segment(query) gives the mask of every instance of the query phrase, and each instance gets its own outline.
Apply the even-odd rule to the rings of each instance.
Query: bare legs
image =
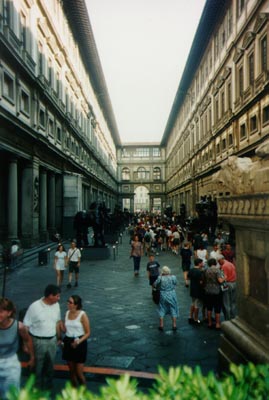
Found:
[[[62,282],[63,282],[64,274],[64,270],[56,270],[57,284],[57,286],[61,286]]]
[[[177,323],[177,319],[176,317],[172,317],[172,329],[175,330],[177,329],[176,325]],[[161,317],[160,316],[159,325],[159,330],[163,331],[164,326],[163,322],[163,318]]]
[[[70,373],[70,378],[73,386],[76,387],[80,385],[86,385],[86,380],[83,372],[84,364],[71,362],[72,361],[68,361],[67,363],[69,367]]]

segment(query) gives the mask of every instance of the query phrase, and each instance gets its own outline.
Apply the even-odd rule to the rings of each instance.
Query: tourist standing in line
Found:
[[[63,325],[63,331],[65,332],[65,336],[63,340],[63,359],[66,360],[70,371],[70,376],[72,384],[76,387],[79,385],[86,385],[86,380],[83,371],[87,355],[87,340],[90,335],[90,324],[88,316],[82,309],[82,299],[77,295],[71,295],[67,301],[68,309],[65,316],[65,321]]]
[[[205,300],[205,305],[207,310],[208,326],[209,328],[213,328],[212,317],[212,312],[214,309],[215,315],[215,319],[216,323],[215,328],[220,329],[221,327],[220,316],[222,304],[222,294],[220,284],[224,282],[223,273],[217,265],[217,261],[214,259],[208,259],[208,268],[204,272],[204,276],[205,284],[204,282]]]
[[[30,305],[25,315],[23,323],[28,329],[33,341],[35,357],[35,365],[36,383],[37,387],[43,390],[52,390],[54,371],[54,362],[56,353],[57,345],[61,343],[61,319],[59,303],[61,289],[57,285],[49,284],[45,289],[43,297]]]
[[[77,287],[78,285],[79,271],[81,259],[81,254],[80,250],[76,247],[76,242],[72,240],[70,250],[69,248],[68,252],[69,271],[67,288],[71,288],[72,277],[73,271],[75,274],[75,285],[73,286]]]
[[[21,337],[23,344],[23,350],[30,355],[28,366],[33,369],[34,365],[34,352],[32,339],[23,323],[15,319],[16,309],[12,301],[6,298],[0,298],[0,398],[5,399],[10,386],[14,386],[19,390],[21,375],[21,366],[17,355],[19,344],[19,337]]]
[[[182,260],[182,266],[183,274],[185,282],[185,286],[188,287],[189,287],[188,275],[191,265],[192,252],[190,248],[190,245],[187,241],[183,246],[180,251],[180,253]]]
[[[188,277],[190,281],[190,295],[192,299],[190,310],[190,316],[188,320],[190,324],[200,324],[199,315],[199,309],[203,308],[203,266],[204,264],[202,259],[196,258],[194,261],[194,267],[188,273]]]
[[[223,255],[219,257],[218,261],[220,265],[220,269],[224,272],[225,282],[228,288],[227,290],[223,291],[222,296],[223,311],[225,320],[229,320],[236,317],[236,269],[233,263],[226,260]]]
[[[159,316],[160,320],[159,321],[159,330],[163,332],[164,326],[164,315],[170,315],[172,319],[172,330],[176,331],[177,327],[176,325],[178,314],[178,306],[176,293],[175,288],[177,284],[177,280],[175,276],[171,275],[171,271],[169,267],[165,266],[161,269],[161,274],[154,283],[153,286],[160,290]]]
[[[68,259],[67,257],[67,253],[66,253],[62,244],[59,244],[56,251],[54,259],[54,267],[56,271],[56,275],[57,283],[58,286],[61,286],[62,282],[63,282],[64,272],[66,268]]]
[[[139,240],[139,236],[135,234],[134,239],[131,243],[131,250],[130,257],[134,258],[133,259],[134,271],[134,275],[137,276],[139,275],[140,266],[141,258],[143,254],[143,245],[141,241]]]

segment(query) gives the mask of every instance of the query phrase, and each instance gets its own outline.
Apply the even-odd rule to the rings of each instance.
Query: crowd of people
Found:
[[[147,265],[147,271],[149,282],[153,289],[153,296],[156,289],[160,292],[160,296],[158,308],[160,317],[159,330],[164,330],[164,315],[170,315],[172,319],[172,329],[176,331],[176,321],[178,314],[178,309],[175,288],[177,284],[177,277],[172,274],[168,266],[161,267],[154,257],[159,255],[164,251],[169,251],[179,258],[177,263],[181,264],[185,286],[189,288],[191,300],[189,324],[200,325],[203,321],[207,322],[208,328],[221,329],[221,311],[226,321],[236,316],[236,277],[235,254],[230,243],[225,240],[219,231],[215,237],[213,243],[209,243],[208,235],[206,231],[197,232],[190,237],[186,231],[176,224],[166,224],[159,221],[143,219],[138,219],[135,224],[129,226],[128,230],[130,237],[131,250],[130,255],[133,259],[135,277],[139,276],[141,257],[149,254],[149,261]],[[202,316],[198,316],[200,311]]]
[[[139,278],[141,260],[144,255],[148,257],[146,271],[152,293],[159,292],[158,307],[159,320],[158,329],[164,331],[165,316],[170,315],[173,331],[177,331],[178,307],[176,287],[180,278],[166,265],[161,267],[160,262],[155,258],[165,251],[171,253],[181,265],[183,273],[183,281],[190,294],[190,312],[188,323],[199,326],[205,320],[209,329],[221,329],[221,311],[226,321],[236,316],[236,279],[235,254],[230,244],[225,242],[221,234],[217,234],[212,249],[206,232],[197,233],[191,237],[177,224],[163,224],[158,221],[141,220],[127,227],[130,238],[130,256],[133,260],[134,277]],[[59,302],[64,278],[64,270],[68,270],[67,290],[72,287],[73,273],[75,277],[74,287],[78,287],[81,257],[81,253],[74,240],[72,241],[69,250],[65,250],[63,245],[59,244],[55,253],[53,265],[56,272],[56,284],[50,284],[46,286],[43,297],[29,306],[22,322],[17,321],[15,305],[8,298],[0,298],[0,398],[5,399],[8,388],[12,385],[19,388],[20,382],[20,365],[17,354],[21,336],[22,348],[29,356],[29,367],[34,369],[37,387],[48,391],[52,388],[54,365],[57,347],[62,347],[62,359],[66,361],[70,371],[70,380],[74,386],[86,384],[83,370],[87,355],[87,340],[90,335],[90,319],[82,308],[82,298],[76,294],[71,294],[68,299],[65,317],[61,318]]]

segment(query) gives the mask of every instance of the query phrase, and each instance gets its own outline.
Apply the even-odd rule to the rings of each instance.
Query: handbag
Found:
[[[226,282],[224,282],[220,284],[221,291],[223,292],[228,290],[229,288],[229,287]]]
[[[153,302],[157,305],[159,304],[160,300],[160,289],[154,288],[152,290],[152,296]]]
[[[158,286],[159,287],[153,287],[152,290],[152,297],[153,301],[157,306],[160,302],[160,291],[161,281]]]

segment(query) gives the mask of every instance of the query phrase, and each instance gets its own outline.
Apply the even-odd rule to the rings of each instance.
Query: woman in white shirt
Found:
[[[56,271],[57,281],[57,285],[60,286],[61,286],[62,282],[63,282],[64,272],[65,271],[68,259],[67,258],[67,253],[66,253],[62,244],[59,244],[56,251],[54,259],[54,268]]]
[[[68,310],[65,316],[65,321],[62,328],[65,333],[65,336],[63,340],[63,359],[66,360],[69,367],[71,382],[76,387],[79,385],[86,385],[86,381],[83,370],[87,355],[87,340],[90,335],[90,324],[88,316],[82,309],[82,301],[79,295],[73,295],[69,297],[68,304]]]

